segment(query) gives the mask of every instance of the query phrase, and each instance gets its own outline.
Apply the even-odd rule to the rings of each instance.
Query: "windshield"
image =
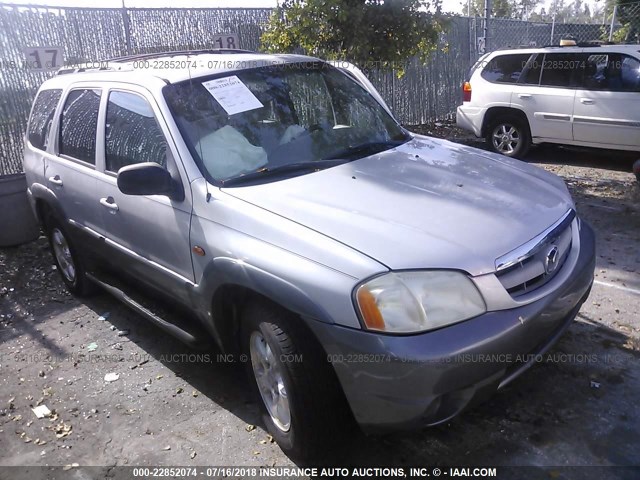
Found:
[[[383,151],[408,140],[408,135],[364,88],[336,68],[320,62],[277,65],[182,82],[164,87],[164,95],[185,141],[196,161],[207,178],[229,186],[243,183],[238,179],[250,179],[254,181],[272,181],[287,176],[306,173],[340,164],[336,160],[349,161]]]

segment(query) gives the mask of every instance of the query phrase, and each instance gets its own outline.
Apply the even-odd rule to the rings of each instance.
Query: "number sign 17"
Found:
[[[29,47],[24,50],[26,59],[26,64],[29,69],[39,71],[55,70],[61,68],[63,65],[63,55],[61,47]]]

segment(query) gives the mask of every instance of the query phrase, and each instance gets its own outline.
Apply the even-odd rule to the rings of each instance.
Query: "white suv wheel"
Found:
[[[516,151],[521,140],[522,134],[514,125],[507,123],[502,123],[495,127],[492,133],[492,140],[494,149],[498,152],[509,155]]]
[[[493,119],[487,126],[485,140],[492,151],[513,158],[521,158],[525,156],[529,149],[531,144],[531,139],[529,131],[529,127],[525,119],[513,114],[505,114],[497,118]]]

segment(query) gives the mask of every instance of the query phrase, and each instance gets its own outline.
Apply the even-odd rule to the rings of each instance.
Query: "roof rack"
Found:
[[[580,47],[584,47],[582,48],[591,47],[600,47],[604,46],[619,45],[615,42],[603,41],[599,41],[595,40],[591,41],[578,42],[574,45],[561,45],[555,44],[551,45],[547,45],[538,48],[559,48]]]
[[[149,59],[168,56],[189,55],[216,54],[231,54],[254,53],[258,53],[254,51],[241,49],[229,49],[222,48],[218,49],[185,50],[137,54],[119,57],[110,58],[105,62],[114,62],[119,63],[130,62],[136,60]]]
[[[236,49],[223,49],[182,50],[176,51],[148,53],[138,54],[112,58],[98,62],[94,62],[93,65],[98,64],[100,67],[87,66],[89,67],[64,67],[59,69],[55,75],[60,75],[85,72],[110,71],[119,71],[132,70],[133,68],[124,64],[139,60],[150,59],[162,57],[184,55],[221,54],[259,53],[250,50]],[[115,67],[108,64],[119,64]]]
[[[601,47],[602,46],[617,45],[617,43],[615,42],[594,40],[594,41],[579,42],[578,41],[577,46],[582,47],[593,47],[597,46]]]
[[[64,67],[59,69],[56,73],[56,75],[62,75],[76,73],[86,72],[107,71],[112,71],[117,69],[110,67],[95,67],[97,68],[89,67]],[[120,67],[118,70],[122,70]]]
[[[130,71],[135,69],[130,65],[124,64],[120,64],[116,66],[109,65],[110,60],[105,61],[95,62],[94,63],[88,62],[87,65],[89,66],[61,67],[56,73],[56,75],[61,75],[74,73],[91,72],[120,71]],[[92,66],[94,65],[100,65],[98,66]]]

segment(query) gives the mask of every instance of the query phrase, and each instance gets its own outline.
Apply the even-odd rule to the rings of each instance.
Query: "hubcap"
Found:
[[[75,281],[76,273],[75,265],[66,239],[63,234],[58,228],[54,228],[52,235],[52,243],[55,257],[65,279],[72,283]]]
[[[521,140],[520,132],[511,124],[501,124],[496,127],[493,132],[492,140],[494,148],[501,153],[506,154],[511,154],[516,150]]]
[[[264,337],[260,332],[255,331],[251,334],[250,343],[250,353],[253,371],[260,394],[270,416],[277,427],[285,433],[290,429],[291,421],[291,415],[288,398],[282,374],[282,368]]]

